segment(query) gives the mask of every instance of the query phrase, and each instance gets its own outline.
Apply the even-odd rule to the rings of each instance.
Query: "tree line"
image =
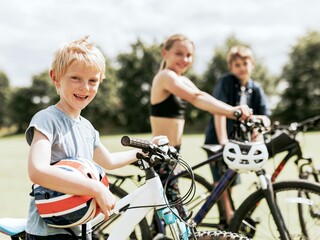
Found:
[[[159,43],[147,44],[138,39],[132,46],[129,52],[119,54],[114,62],[106,57],[106,77],[100,86],[97,96],[82,113],[84,117],[88,118],[101,133],[125,132],[134,133],[150,132],[149,113],[149,97],[152,79],[158,70],[161,59]],[[288,55],[288,60],[279,76],[272,76],[256,55],[256,65],[252,78],[261,83],[272,107],[272,120],[277,120],[284,124],[305,119],[320,114],[320,32],[310,31],[298,39],[291,49]],[[0,129],[14,127],[16,133],[21,133],[25,131],[33,115],[38,111],[57,102],[59,98],[51,81],[48,69],[33,76],[31,85],[26,87],[10,87],[10,81],[5,72],[0,71]],[[201,89],[211,94],[220,75],[228,71],[226,60],[226,55],[231,46],[239,44],[250,46],[233,36],[228,37],[223,46],[219,46],[215,49],[204,73],[198,75],[191,69],[187,72],[188,77]],[[207,123],[209,114],[189,105],[186,116],[186,130],[203,132]]]

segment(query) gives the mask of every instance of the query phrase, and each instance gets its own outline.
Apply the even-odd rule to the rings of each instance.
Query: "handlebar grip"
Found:
[[[242,116],[242,112],[239,110],[235,110],[237,111],[233,111],[235,112],[233,113],[236,118],[237,119],[238,119]]]
[[[152,144],[152,143],[146,140],[134,138],[130,138],[129,136],[123,136],[121,139],[121,144],[124,146],[128,146],[137,148],[142,149],[149,149]]]

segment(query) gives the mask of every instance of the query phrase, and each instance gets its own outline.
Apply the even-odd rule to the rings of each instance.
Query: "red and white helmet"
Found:
[[[51,190],[35,184],[34,189],[35,204],[42,219],[50,226],[60,228],[67,228],[83,224],[91,220],[101,212],[100,208],[92,196],[76,195],[71,195]],[[108,180],[102,168],[92,161],[81,159],[63,159],[52,166],[54,166],[83,176],[84,177],[96,180],[101,182],[108,187]]]
[[[223,158],[225,162],[231,170],[232,169],[241,172],[253,171],[257,171],[261,169],[264,163],[268,158],[268,151],[266,145],[262,142],[241,142],[230,140],[224,147],[223,154]]]

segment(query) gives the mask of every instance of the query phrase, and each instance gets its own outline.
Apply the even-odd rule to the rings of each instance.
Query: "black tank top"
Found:
[[[161,117],[172,118],[184,119],[185,111],[187,104],[188,103],[184,100],[171,94],[165,100],[157,104],[151,105],[151,116]]]

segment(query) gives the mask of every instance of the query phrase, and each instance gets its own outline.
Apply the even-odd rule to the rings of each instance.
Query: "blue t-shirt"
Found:
[[[217,84],[213,92],[213,96],[218,99],[232,106],[237,106],[240,102],[241,91],[240,87],[241,87],[239,79],[232,74],[229,73],[224,75],[219,79]],[[251,79],[249,79],[246,87],[247,105],[253,109],[253,115],[263,115],[270,116],[270,111],[267,103],[265,94],[261,86],[256,82]],[[215,128],[214,123],[214,119],[211,115],[205,133],[205,144],[219,144],[217,137]],[[233,129],[234,120],[227,119],[227,131],[229,138],[231,134]]]
[[[100,143],[99,134],[88,120],[82,117],[78,120],[73,119],[71,118],[54,106],[51,106],[46,109],[42,110],[35,114],[31,121],[27,130],[26,131],[26,139],[29,145],[31,145],[34,134],[34,129],[36,129],[46,136],[49,140],[51,144],[51,164],[63,159],[72,158],[93,159],[93,154],[94,150]],[[31,196],[26,232],[35,235],[44,236],[58,234],[68,234],[67,230],[49,227],[41,218],[36,208],[34,198]],[[71,228],[78,236],[81,232],[81,226]]]

